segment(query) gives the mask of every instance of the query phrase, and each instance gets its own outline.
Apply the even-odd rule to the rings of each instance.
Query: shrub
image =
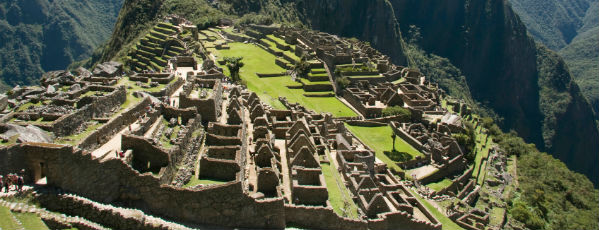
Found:
[[[393,107],[388,107],[384,109],[383,108],[382,115],[385,116],[392,116],[401,115],[402,118],[407,119],[411,118],[411,111],[408,109],[398,106],[391,106]]]
[[[338,86],[339,86],[341,90],[347,88],[350,84],[351,82],[348,77],[337,77],[336,82]]]

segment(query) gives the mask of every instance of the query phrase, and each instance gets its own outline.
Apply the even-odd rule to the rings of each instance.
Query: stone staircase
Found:
[[[83,217],[111,228],[116,229],[153,229],[168,230],[191,229],[187,227],[176,223],[163,220],[163,219],[148,215],[141,211],[136,209],[118,207],[108,204],[103,204],[72,194],[61,193],[50,191],[48,192],[43,192],[37,195],[37,200],[46,208],[63,213],[79,215]]]
[[[59,214],[48,211],[45,209],[23,203],[4,201],[6,200],[0,200],[0,205],[6,207],[12,211],[10,212],[23,213],[32,213],[40,217],[42,220],[49,228],[54,229],[75,228],[83,230],[102,230],[107,229],[102,226],[84,219],[80,217],[67,216],[63,214]],[[21,228],[19,229],[24,229],[22,224],[14,215],[10,215],[12,216],[14,222],[18,223]]]

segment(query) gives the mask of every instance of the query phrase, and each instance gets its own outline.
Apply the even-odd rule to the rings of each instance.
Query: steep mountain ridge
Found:
[[[15,0],[0,2],[0,51],[3,55],[0,59],[0,80],[10,85],[25,84],[34,84],[45,71],[64,69],[73,62],[88,58],[96,48],[110,36],[115,20],[123,0],[89,0],[85,1],[69,0]]]
[[[593,182],[598,183],[597,171],[594,167],[598,160],[595,153],[599,152],[599,135],[593,119],[590,107],[573,81],[565,65],[554,67],[542,60],[553,60],[549,63],[563,63],[560,57],[553,52],[535,44],[534,40],[528,36],[524,25],[506,1],[499,0],[477,1],[464,1],[441,4],[410,0],[391,0],[403,31],[407,30],[409,25],[420,26],[423,39],[420,45],[427,51],[447,58],[464,72],[474,99],[486,103],[504,118],[502,125],[503,130],[515,130],[528,141],[535,143],[543,151],[547,151],[566,163],[569,167],[590,177]],[[566,98],[554,97],[560,94]],[[563,126],[574,126],[567,129]],[[449,22],[441,24],[435,22]]]
[[[599,31],[599,0],[510,0],[514,9],[526,25],[531,34],[535,39],[554,51],[558,51],[560,55],[564,58],[573,77],[580,87],[582,93],[590,102],[595,113],[595,119],[599,120],[599,79],[596,75],[599,75],[599,38],[597,35]]]

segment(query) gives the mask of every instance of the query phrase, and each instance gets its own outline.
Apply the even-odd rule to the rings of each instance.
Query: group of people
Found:
[[[11,173],[4,176],[0,175],[0,191],[1,193],[3,188],[5,193],[11,192],[10,191],[10,189],[13,184],[14,186],[14,190],[21,192],[24,185],[24,180],[23,175],[13,174],[15,173]],[[24,172],[24,170],[21,171]]]

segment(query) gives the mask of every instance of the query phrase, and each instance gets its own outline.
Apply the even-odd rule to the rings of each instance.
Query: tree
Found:
[[[392,135],[391,135],[393,143],[392,141],[392,151],[396,152],[394,151],[396,151],[395,148],[396,135],[394,131],[392,131]]]
[[[304,78],[307,77],[311,69],[310,64],[305,56],[302,56],[301,60],[295,64],[294,68],[293,66],[293,71],[300,77]]]
[[[232,81],[237,82],[240,80],[239,73],[240,69],[244,66],[244,63],[242,61],[243,57],[225,57],[224,59],[226,63],[226,65],[229,70]]]
[[[404,108],[400,106],[393,106],[383,109],[382,114],[384,116],[392,116],[401,115],[402,117],[402,119],[410,119],[411,117],[411,111],[408,109]]]
[[[336,80],[337,85],[338,85],[341,90],[347,88],[351,82],[348,77],[337,77]]]

